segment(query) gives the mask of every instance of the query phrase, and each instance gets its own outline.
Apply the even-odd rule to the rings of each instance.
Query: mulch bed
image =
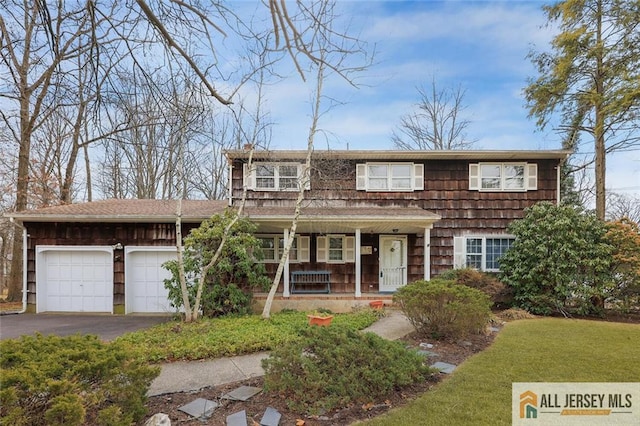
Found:
[[[244,409],[248,417],[257,425],[268,407],[275,408],[281,414],[280,425],[290,425],[303,424],[307,426],[326,425],[348,425],[360,420],[366,420],[387,412],[391,408],[404,405],[420,396],[446,377],[445,373],[434,374],[428,381],[403,388],[385,397],[362,406],[352,406],[326,413],[320,416],[308,416],[288,410],[285,398],[277,394],[261,392],[247,401],[233,401],[219,398],[223,395],[243,385],[257,387],[262,387],[264,380],[260,377],[221,386],[204,388],[198,391],[167,394],[149,398],[147,405],[149,416],[159,412],[169,415],[172,425],[226,425],[226,417]],[[437,353],[438,357],[429,357],[429,364],[441,361],[456,365],[460,364],[470,356],[481,351],[491,344],[496,334],[470,336],[461,341],[451,341],[447,342],[421,339],[412,334],[402,339],[408,346]],[[220,404],[209,419],[204,421],[192,417],[177,409],[198,398],[202,398],[214,401]],[[420,343],[433,343],[433,348],[421,348]],[[248,425],[252,426],[251,420]]]

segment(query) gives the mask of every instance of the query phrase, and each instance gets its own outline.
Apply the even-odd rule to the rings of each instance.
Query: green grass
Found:
[[[258,315],[209,319],[203,319],[194,323],[186,323],[175,321],[162,324],[140,331],[126,334],[116,339],[130,345],[131,350],[136,352],[147,361],[152,363],[179,360],[194,360],[246,354],[271,349],[297,337],[302,327],[308,327],[306,312],[291,312],[273,313],[270,320],[264,320]],[[370,309],[363,309],[346,314],[334,314],[332,327],[344,327],[356,330],[366,328],[378,319],[378,313]]]
[[[457,368],[453,375],[407,406],[392,411],[367,423],[373,425],[511,425],[511,382],[640,382],[640,325],[590,321],[546,318],[542,319],[517,321],[507,324],[497,337],[493,345]]]

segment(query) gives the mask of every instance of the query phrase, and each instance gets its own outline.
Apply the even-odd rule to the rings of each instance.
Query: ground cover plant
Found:
[[[146,400],[145,396],[151,382],[158,374],[159,370],[133,358],[122,344],[103,343],[94,336],[72,336],[68,337],[46,336],[38,335],[0,341],[0,425],[62,425],[69,426],[86,424],[103,425],[128,425],[142,418],[146,411],[144,404]]]
[[[366,424],[378,426],[408,424],[433,425],[451,424],[496,425],[511,425],[511,382],[640,382],[640,344],[640,326],[632,324],[585,320],[572,320],[553,318],[522,320],[507,324],[489,348],[468,360],[456,370],[452,376],[407,406],[377,418]]]
[[[334,409],[355,404],[366,404],[387,395],[392,391],[419,381],[425,381],[431,370],[424,364],[425,358],[414,351],[410,351],[401,343],[386,340],[372,333],[361,333],[341,327],[331,327],[309,327],[302,331],[301,336],[273,350],[268,358],[262,361],[265,370],[264,387],[266,392],[275,392],[286,400],[289,408],[305,414],[323,414]]]
[[[239,355],[269,350],[278,347],[295,338],[308,326],[306,312],[286,311],[272,315],[270,320],[263,320],[259,315],[233,316],[212,319],[202,318],[195,323],[173,322],[163,323],[145,330],[127,334],[117,339],[150,363],[179,360],[194,360]],[[380,312],[367,308],[347,313],[334,314],[333,326],[356,330],[364,329],[379,318]]]

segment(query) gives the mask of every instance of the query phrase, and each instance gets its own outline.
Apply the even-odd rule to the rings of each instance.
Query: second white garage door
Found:
[[[164,313],[175,312],[175,309],[171,307],[168,298],[168,291],[164,286],[164,279],[172,277],[170,273],[162,267],[163,262],[176,259],[176,247],[132,247],[125,247],[125,277],[126,313]]]

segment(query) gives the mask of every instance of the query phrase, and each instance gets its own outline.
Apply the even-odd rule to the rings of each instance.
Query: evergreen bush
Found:
[[[435,279],[430,281],[420,280],[400,288],[394,295],[394,301],[399,304],[402,310],[419,334],[436,338],[460,338],[472,333],[483,332],[491,318],[491,302],[486,294],[479,290],[466,286],[457,284],[450,280]]]
[[[291,409],[310,414],[320,414],[336,408],[343,407],[353,404],[364,404],[385,396],[402,386],[411,384],[429,377],[430,369],[424,365],[425,357],[407,349],[399,342],[388,341],[372,333],[364,333],[333,326],[327,327],[310,327],[303,330],[300,338],[279,347],[271,352],[270,357],[262,361],[265,372],[265,388],[267,392],[277,392],[285,397]]]
[[[38,335],[0,341],[0,425],[80,425],[84,424],[105,425],[129,425],[141,419],[145,414],[146,393],[152,381],[159,373],[159,369],[148,366],[131,356],[124,345],[101,342],[93,335],[63,337]]]

